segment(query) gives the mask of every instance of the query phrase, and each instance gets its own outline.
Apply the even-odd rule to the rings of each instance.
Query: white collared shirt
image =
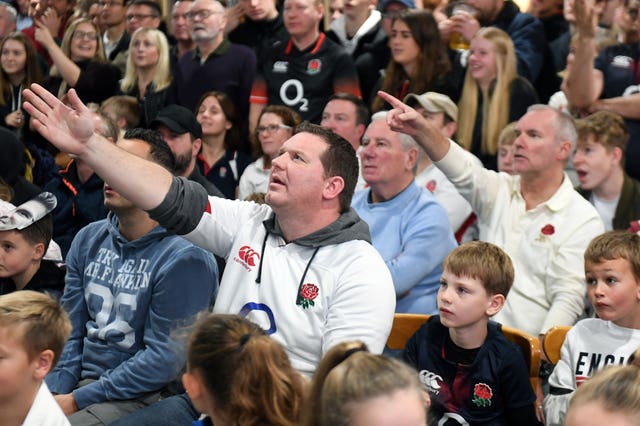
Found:
[[[520,190],[520,176],[514,176],[485,169],[472,161],[472,156],[452,141],[450,150],[443,159],[435,163],[469,202],[478,216],[480,240],[493,243],[504,249],[512,259],[515,271],[515,280],[504,307],[495,317],[497,321],[535,335],[542,334],[553,325],[573,325],[583,310],[585,293],[583,253],[592,238],[604,232],[603,223],[594,207],[573,189],[570,180],[567,175],[555,194],[545,202],[528,211]]]

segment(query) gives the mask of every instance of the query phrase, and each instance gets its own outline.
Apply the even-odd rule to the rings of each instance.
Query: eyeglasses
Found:
[[[274,133],[280,129],[291,129],[291,126],[289,126],[282,124],[269,124],[271,125],[257,127],[255,131],[257,135],[258,135],[263,132],[267,131],[269,133]]]
[[[99,1],[98,4],[101,7],[109,7],[120,6],[124,6],[124,4],[122,3],[111,1]]]
[[[173,15],[172,13],[172,20],[176,21],[180,19],[185,19],[187,18],[187,14],[186,13],[182,14],[178,13],[174,13]]]
[[[200,20],[204,20],[212,16],[210,15],[223,13],[223,12],[204,9],[203,10],[195,11],[191,11],[185,14],[187,20],[193,21],[197,19]]]
[[[73,34],[73,39],[80,40],[89,40],[87,41],[96,40],[97,38],[97,34],[98,33],[94,32],[75,31]]]
[[[138,20],[142,20],[150,18],[154,18],[158,16],[151,14],[128,14],[130,15],[126,15],[125,18],[127,21]]]

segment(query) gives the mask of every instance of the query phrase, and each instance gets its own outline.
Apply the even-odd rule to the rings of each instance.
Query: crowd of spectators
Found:
[[[251,390],[206,370],[223,361],[208,354],[220,348],[173,335],[193,322],[198,311],[213,310],[214,316],[198,323],[198,339],[216,338],[232,352],[238,348],[256,359],[227,365],[237,373],[248,364],[286,378],[288,389],[259,384],[284,406],[273,424],[333,424],[304,414],[304,404],[358,417],[354,407],[318,401],[327,382],[338,391],[354,385],[344,377],[331,377],[346,368],[389,381],[389,395],[356,388],[349,392],[394,405],[397,391],[413,405],[416,383],[403,375],[408,372],[381,356],[395,313],[440,314],[414,340],[443,339],[442,360],[471,365],[487,341],[498,340],[492,320],[542,339],[552,326],[573,324],[595,314],[618,327],[640,330],[640,318],[622,324],[603,311],[588,278],[594,264],[612,259],[584,255],[591,241],[609,231],[637,231],[640,202],[640,0],[593,0],[535,1],[520,6],[511,0],[336,0],[179,0],[164,4],[155,0],[0,0],[0,200],[0,294],[32,289],[50,294],[69,313],[71,336],[44,381],[72,425],[189,424],[203,413],[226,424],[250,406],[235,400]],[[485,262],[479,254],[461,269],[451,266],[458,246],[474,239],[493,245],[514,264],[507,288],[496,293],[502,298],[467,325],[444,305],[464,294],[479,295],[464,279],[486,280],[472,262]],[[477,401],[453,415],[455,408],[423,375],[438,362],[412,360],[431,399],[430,422],[457,416],[470,423],[526,418],[529,425],[544,421],[545,386],[500,402],[504,407],[481,411]],[[307,399],[292,369],[311,379],[319,365],[324,369]],[[23,224],[20,212],[31,210],[46,191],[56,200]],[[607,348],[622,364],[639,344],[635,338],[623,349]],[[460,332],[483,329],[474,347]],[[400,380],[392,381],[383,370],[397,368]],[[639,289],[634,300],[640,307],[640,271],[633,271]],[[225,320],[239,330],[223,337]],[[564,419],[569,402],[562,397],[562,412],[552,417]],[[267,336],[283,348],[259,343]],[[176,378],[185,367],[184,387]],[[268,357],[257,362],[261,349]]]

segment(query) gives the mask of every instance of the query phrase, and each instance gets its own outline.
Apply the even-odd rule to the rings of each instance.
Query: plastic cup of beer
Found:
[[[470,46],[470,41],[465,39],[463,35],[456,31],[453,31],[450,36],[449,43],[449,47],[453,50],[468,50]],[[451,15],[466,13],[475,16],[476,10],[472,7],[467,4],[463,3],[459,3],[453,7]]]

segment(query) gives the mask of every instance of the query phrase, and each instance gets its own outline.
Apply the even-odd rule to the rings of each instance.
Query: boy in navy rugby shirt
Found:
[[[538,425],[534,408],[535,395],[529,381],[528,370],[519,348],[505,338],[498,323],[489,321],[502,307],[513,282],[514,272],[511,260],[505,252],[493,244],[476,241],[461,245],[450,253],[443,263],[443,272],[437,298],[440,315],[435,315],[414,334],[407,344],[404,355],[405,360],[420,372],[420,378],[431,398],[429,424],[448,425],[466,424],[483,425]]]

